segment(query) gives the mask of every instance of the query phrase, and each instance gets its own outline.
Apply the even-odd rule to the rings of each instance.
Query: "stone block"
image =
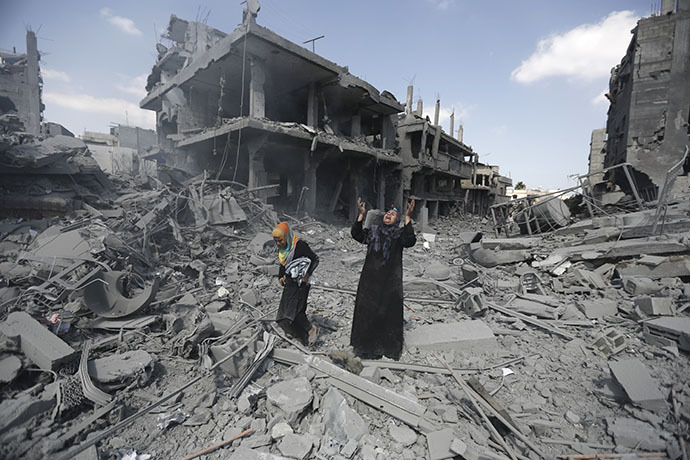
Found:
[[[664,396],[661,392],[657,384],[652,378],[649,372],[642,362],[636,359],[628,359],[630,360],[612,361],[609,362],[609,367],[613,376],[621,386],[632,403],[650,411],[661,412],[666,411],[666,404]]]
[[[21,349],[25,356],[43,370],[56,370],[62,365],[76,359],[77,354],[74,349],[25,312],[13,312],[7,318],[5,322],[0,325],[0,331],[10,338],[19,337]]]
[[[233,453],[228,460],[289,460],[288,458],[272,454],[265,452],[256,451],[250,448],[240,446],[235,449]]]
[[[392,439],[401,445],[405,447],[410,446],[416,442],[418,437],[417,433],[406,425],[402,424],[397,426],[395,423],[391,423],[389,427],[389,433]]]
[[[409,347],[427,351],[448,351],[453,350],[460,353],[471,354],[487,352],[493,350],[497,345],[496,339],[490,328],[482,320],[463,320],[458,322],[439,324],[430,324],[419,326],[405,334],[405,343]]]
[[[581,300],[577,305],[587,318],[594,319],[598,319],[607,316],[615,315],[617,312],[617,304],[615,300],[601,299],[596,300]]]
[[[153,364],[153,359],[149,353],[143,350],[133,350],[121,354],[117,354],[92,360],[88,362],[88,373],[97,382],[106,384],[111,383],[121,383],[131,379],[147,368],[151,368]]]
[[[451,450],[451,445],[455,436],[452,429],[447,428],[442,430],[426,433],[429,457],[429,460],[440,460],[452,458],[456,455]]]
[[[666,447],[666,443],[660,435],[661,433],[651,425],[640,420],[629,418],[606,418],[608,431],[614,438],[616,445],[636,449],[640,449],[650,451],[665,451]]]
[[[306,458],[312,448],[312,443],[310,439],[304,436],[292,433],[293,434],[286,434],[282,439],[278,445],[278,448],[281,453],[287,457],[302,460]]]
[[[635,306],[639,308],[644,313],[651,316],[657,316],[672,315],[674,314],[673,307],[673,299],[666,297],[639,297],[634,300]]]
[[[306,410],[313,400],[313,393],[310,382],[304,377],[300,377],[293,379],[280,382],[268,388],[266,392],[267,400],[270,404],[276,407],[283,412],[288,422],[292,423],[298,421]]]
[[[348,406],[347,402],[341,393],[336,389],[331,387],[324,396],[321,402],[321,410],[323,414],[323,419],[327,433],[343,445],[347,444],[351,440],[358,441],[369,432],[368,426],[357,412]]]
[[[0,382],[4,383],[8,383],[14,380],[14,379],[18,374],[22,367],[22,363],[20,359],[15,356],[7,356],[0,359]]]

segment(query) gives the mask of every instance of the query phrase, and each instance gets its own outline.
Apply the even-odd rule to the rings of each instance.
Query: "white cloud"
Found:
[[[70,76],[66,73],[62,71],[55,70],[51,69],[43,68],[42,67],[41,72],[42,77],[46,79],[59,81],[66,82],[70,82],[71,80]]]
[[[581,25],[565,33],[549,37],[538,42],[536,51],[511,73],[511,79],[521,83],[530,83],[553,76],[566,76],[588,80],[609,75],[611,68],[615,66],[624,55],[631,37],[630,32],[639,18],[631,11],[620,11],[611,13],[598,23]]]
[[[608,91],[604,90],[596,96],[590,100],[591,104],[595,106],[603,105],[605,106],[609,105],[609,101],[606,97],[605,95]]]
[[[147,94],[145,87],[147,83],[148,74],[144,74],[134,77],[122,76],[123,83],[116,84],[116,88],[121,91],[128,94],[135,96],[140,99],[143,99]]]
[[[42,99],[48,104],[54,104],[58,106],[79,112],[90,113],[112,116],[113,122],[126,123],[146,128],[155,128],[155,112],[147,110],[140,109],[137,104],[123,99],[115,98],[103,98],[95,97],[85,94],[69,94],[53,92],[45,92]]]
[[[106,19],[109,23],[115,26],[123,32],[130,35],[137,36],[141,36],[142,32],[137,28],[133,20],[125,17],[114,15],[113,11],[109,8],[103,7],[99,12],[102,17]]]
[[[455,4],[455,0],[427,0],[428,3],[430,3],[436,8],[440,10],[446,10],[451,6]]]

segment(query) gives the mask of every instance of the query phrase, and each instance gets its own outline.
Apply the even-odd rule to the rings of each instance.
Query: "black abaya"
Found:
[[[399,359],[403,343],[403,306],[402,261],[403,248],[412,247],[417,242],[411,222],[398,231],[390,232],[391,228],[372,226],[372,229],[363,229],[362,222],[357,220],[352,227],[351,234],[356,241],[368,245],[368,250],[360,278],[356,297],[351,336],[351,343],[356,354],[364,358],[378,358],[384,355],[393,359]],[[385,231],[390,234],[386,240]]]
[[[285,331],[299,339],[306,344],[308,340],[308,335],[311,325],[306,315],[307,302],[310,286],[306,283],[302,283],[298,286],[297,280],[293,280],[290,276],[286,274],[284,265],[280,265],[278,278],[285,276],[285,282],[276,319],[278,323]],[[306,242],[302,240],[298,240],[296,244],[293,259],[297,259],[301,257],[308,257],[311,261],[309,268],[307,272],[310,276],[319,264],[319,259]]]

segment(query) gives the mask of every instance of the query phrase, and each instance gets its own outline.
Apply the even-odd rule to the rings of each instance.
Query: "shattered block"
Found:
[[[657,452],[666,450],[666,443],[660,435],[661,433],[653,426],[640,420],[629,418],[606,418],[608,431],[614,438],[616,444],[625,447]]]
[[[650,411],[663,412],[667,409],[664,396],[659,389],[658,385],[652,378],[648,370],[641,361],[634,359],[627,360],[615,361],[609,361],[609,367],[613,376],[623,388],[626,394],[632,403]]]
[[[70,346],[25,312],[14,312],[9,315],[4,323],[0,324],[0,331],[8,337],[19,337],[22,352],[35,364],[43,370],[56,370],[62,365],[76,359],[77,352]]]
[[[673,309],[673,299],[666,297],[639,297],[634,300],[635,305],[644,313],[647,315],[653,316],[674,315],[675,313]]]
[[[321,404],[321,410],[323,414],[323,419],[327,433],[344,445],[352,440],[358,441],[365,435],[369,433],[368,427],[359,414],[348,406],[347,402],[338,389],[331,387],[326,393],[322,399]]]
[[[598,300],[581,300],[577,305],[587,318],[594,319],[598,319],[607,316],[615,315],[617,312],[617,304],[615,300],[600,299]]]
[[[406,333],[405,342],[407,346],[421,350],[444,351],[454,350],[461,353],[480,353],[489,351],[497,347],[497,341],[491,329],[482,320],[463,320],[458,322],[421,325]]]
[[[311,386],[308,380],[304,377],[299,377],[294,379],[280,382],[268,388],[266,392],[267,400],[270,404],[281,410],[284,414],[289,423],[297,422],[311,403],[313,399],[313,394]]]

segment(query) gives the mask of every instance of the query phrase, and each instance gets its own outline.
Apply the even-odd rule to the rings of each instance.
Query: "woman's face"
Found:
[[[387,211],[385,215],[383,217],[383,223],[387,225],[391,225],[395,223],[397,220],[398,214],[396,210],[392,209],[388,211]]]
[[[284,249],[287,247],[287,243],[285,237],[283,236],[273,236],[273,238],[276,244],[280,249]]]

